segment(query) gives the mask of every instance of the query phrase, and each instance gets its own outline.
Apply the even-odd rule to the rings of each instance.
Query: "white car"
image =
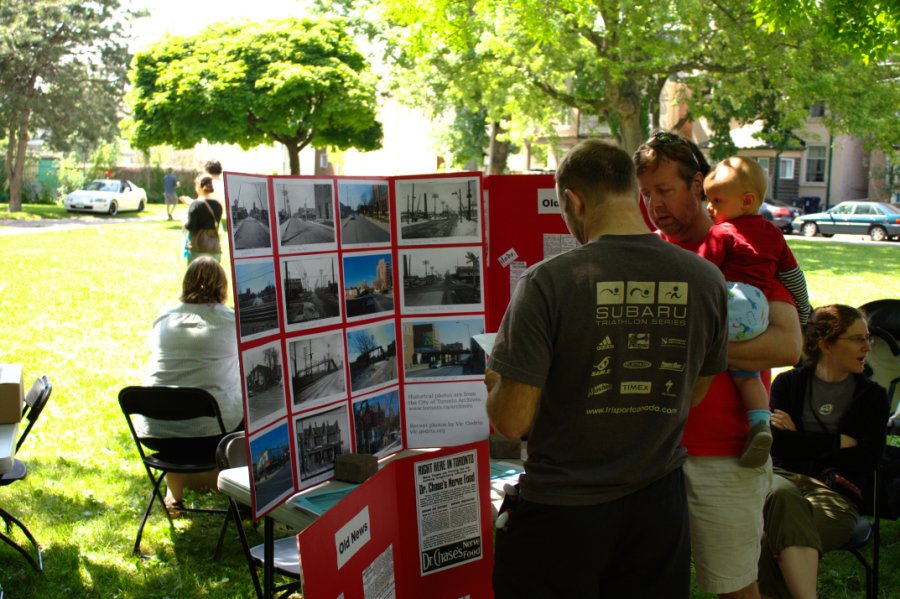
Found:
[[[84,189],[78,190],[68,194],[64,202],[65,210],[72,212],[96,212],[107,213],[112,216],[121,211],[143,211],[147,200],[146,191],[129,180],[97,179],[87,184]]]

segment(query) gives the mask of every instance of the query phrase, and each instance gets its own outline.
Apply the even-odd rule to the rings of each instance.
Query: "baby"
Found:
[[[729,341],[745,341],[762,334],[768,326],[768,303],[766,298],[779,280],[794,298],[803,326],[811,311],[804,277],[780,230],[758,214],[768,186],[767,176],[755,160],[733,156],[718,163],[704,180],[704,189],[709,202],[709,211],[715,222],[698,252],[719,267],[728,283],[728,313]],[[772,443],[768,395],[758,372],[729,370],[748,416],[750,431],[738,464],[745,467],[759,467],[766,463]]]

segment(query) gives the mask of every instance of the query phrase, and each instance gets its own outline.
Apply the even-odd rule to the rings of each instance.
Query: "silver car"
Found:
[[[67,196],[64,202],[65,210],[72,212],[94,212],[107,213],[113,217],[121,211],[143,211],[147,200],[146,191],[129,180],[97,179],[88,183],[83,189],[74,191]]]

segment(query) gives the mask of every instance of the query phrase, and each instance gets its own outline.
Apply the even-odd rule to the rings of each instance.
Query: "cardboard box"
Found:
[[[16,423],[20,421],[24,404],[24,390],[22,368],[21,364],[0,364],[0,424]]]

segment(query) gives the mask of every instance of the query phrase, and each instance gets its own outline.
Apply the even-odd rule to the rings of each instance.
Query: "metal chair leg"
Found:
[[[35,538],[24,524],[19,520],[1,508],[0,509],[0,515],[6,523],[8,532],[11,524],[15,524],[27,538],[34,548],[37,559],[36,561],[27,551],[5,534],[0,533],[0,539],[15,549],[25,557],[35,571],[42,573],[43,571],[42,556],[40,548]]]
[[[160,485],[165,475],[165,471],[157,478],[150,476],[154,481],[154,487],[149,501],[143,515],[137,534],[136,540],[133,548],[132,555],[140,555],[140,543],[144,527],[147,521],[155,499],[158,497],[171,524],[171,517],[163,499],[159,492]]]

